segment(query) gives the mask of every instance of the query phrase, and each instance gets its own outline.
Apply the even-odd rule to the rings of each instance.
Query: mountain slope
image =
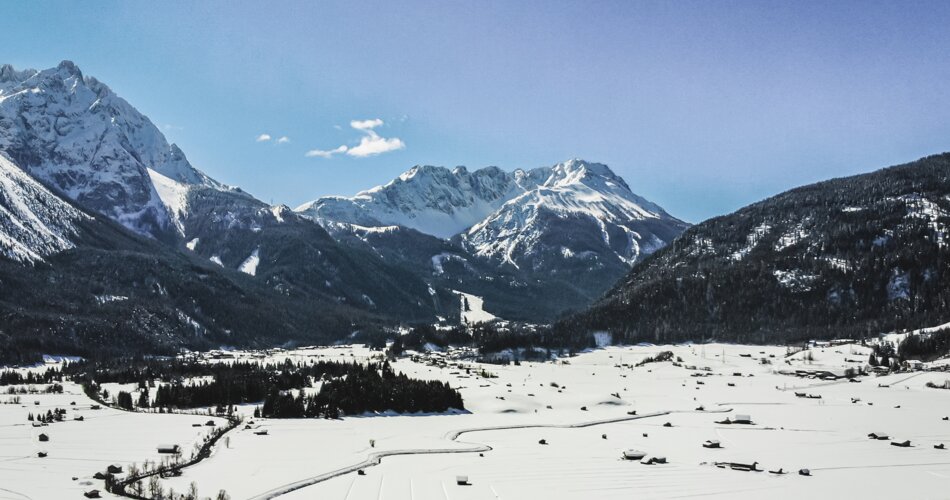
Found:
[[[456,290],[484,298],[485,307],[497,316],[505,319],[532,322],[548,322],[571,310],[578,310],[592,299],[572,283],[553,277],[543,279],[533,278],[521,270],[497,267],[497,263],[471,254],[455,240],[446,240],[401,226],[366,227],[337,223],[327,223],[327,228],[334,237],[346,246],[378,255],[382,260],[426,279],[437,290]],[[452,323],[460,320],[459,304],[454,303],[452,308],[443,307],[439,315]],[[441,304],[447,304],[448,300],[442,299]]]
[[[867,174],[837,179],[798,188],[692,227],[667,247],[635,267],[625,279],[591,309],[560,324],[564,331],[610,330],[616,340],[662,342],[710,338],[763,342],[839,336],[860,336],[868,333],[945,323],[950,317],[950,247],[950,154],[942,154]]]
[[[212,348],[224,345],[266,346],[290,342],[328,342],[342,337],[363,326],[379,324],[385,319],[338,303],[330,297],[277,288],[238,271],[229,270],[198,257],[186,255],[153,239],[141,237],[107,218],[85,212],[41,185],[0,153],[0,347],[0,363],[34,361],[42,352],[99,356],[114,353],[170,353],[182,348]]]
[[[454,308],[455,298],[444,289],[433,289],[426,280],[363,249],[341,245],[319,225],[284,206],[271,207],[249,196],[241,197],[211,189],[200,189],[192,192],[189,198],[189,210],[185,220],[185,251],[205,258],[225,268],[244,271],[249,275],[248,260],[254,261],[253,278],[282,293],[304,294],[318,300],[347,305],[405,321],[432,321],[446,310]]]

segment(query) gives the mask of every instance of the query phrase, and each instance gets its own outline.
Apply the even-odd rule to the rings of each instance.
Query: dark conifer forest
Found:
[[[137,384],[141,392],[137,403],[129,392],[115,394],[115,405],[128,410],[150,408],[160,411],[213,407],[223,408],[239,404],[260,404],[259,414],[273,418],[337,417],[368,412],[394,411],[398,413],[443,412],[453,409],[465,410],[460,394],[444,382],[418,380],[395,372],[387,362],[365,364],[328,361],[268,363],[244,362],[208,362],[174,359],[126,359],[72,363],[63,368],[63,375],[83,384],[88,392],[105,399],[101,386],[106,383]],[[145,391],[154,391],[155,399],[151,402],[141,395]],[[319,391],[304,391],[318,384]]]

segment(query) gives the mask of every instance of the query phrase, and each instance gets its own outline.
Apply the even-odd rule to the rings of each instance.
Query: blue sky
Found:
[[[607,163],[638,193],[695,223],[806,182],[863,172],[950,149],[950,2],[792,1],[651,2],[459,1],[415,2],[35,2],[9,2],[0,25],[0,62],[43,69],[68,58],[110,86],[148,116],[182,147],[194,165],[221,181],[240,186],[264,200],[292,206],[326,194],[348,194],[386,182],[414,164],[532,168],[576,157]],[[306,152],[348,147],[326,159]]]

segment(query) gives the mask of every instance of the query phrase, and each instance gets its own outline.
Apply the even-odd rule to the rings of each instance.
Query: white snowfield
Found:
[[[259,252],[260,248],[255,248],[255,250],[251,253],[247,259],[245,259],[239,267],[239,270],[244,273],[248,274],[252,276],[256,275],[256,271],[260,261]]]
[[[429,353],[426,358],[398,360],[393,368],[414,377],[445,380],[462,393],[468,413],[445,415],[359,416],[333,420],[255,420],[250,430],[241,426],[219,442],[211,458],[186,469],[183,476],[162,481],[182,493],[195,481],[202,499],[225,489],[233,499],[507,499],[756,498],[947,498],[950,481],[950,450],[935,449],[933,445],[950,441],[950,390],[925,388],[925,382],[950,380],[948,372],[912,372],[860,377],[861,383],[821,379],[822,374],[863,366],[871,349],[853,344],[813,349],[787,357],[785,347],[706,345],[610,347],[551,362],[500,366],[451,361],[444,367],[423,361],[444,358],[445,353]],[[115,461],[125,465],[155,457],[155,444],[175,441],[188,450],[202,429],[189,427],[195,417],[82,410],[88,420],[50,425],[51,442],[37,444],[26,421],[34,396],[25,396],[22,405],[0,405],[0,498],[76,498],[90,479],[92,473]],[[322,359],[366,360],[379,354],[359,346],[232,354],[240,358],[303,361]],[[665,464],[646,465],[620,457],[629,448],[667,459]],[[71,398],[88,407],[89,401],[79,394],[39,396],[44,406],[65,406]],[[667,349],[683,361],[633,365]],[[714,462],[756,463],[759,472],[715,467]],[[753,425],[716,423],[748,414]],[[816,371],[812,378],[783,375],[779,371]],[[887,433],[890,440],[869,440],[871,432]],[[891,446],[890,441],[911,440],[911,448]],[[707,440],[719,440],[721,449],[702,447]],[[35,458],[42,446],[49,450],[48,458]],[[456,476],[467,476],[469,485],[456,485]],[[498,378],[484,378],[476,374],[482,368]],[[811,471],[808,477],[797,474],[803,467]],[[251,405],[239,409],[250,415]],[[780,468],[789,474],[771,474]]]

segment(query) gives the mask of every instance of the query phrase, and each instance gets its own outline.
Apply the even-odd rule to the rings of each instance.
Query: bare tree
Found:
[[[164,500],[164,492],[159,479],[159,475],[154,475],[149,478],[148,489],[149,495],[152,500]]]

